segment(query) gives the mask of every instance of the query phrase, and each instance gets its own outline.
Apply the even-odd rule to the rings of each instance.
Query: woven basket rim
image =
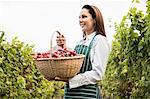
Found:
[[[75,56],[66,57],[54,58],[38,58],[33,60],[38,61],[51,60],[62,60],[75,59],[84,58],[86,56],[82,54],[78,54]]]

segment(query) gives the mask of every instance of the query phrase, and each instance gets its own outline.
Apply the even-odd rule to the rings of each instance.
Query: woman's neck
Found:
[[[87,31],[89,32],[85,32],[86,37],[87,36],[94,32],[95,31]]]

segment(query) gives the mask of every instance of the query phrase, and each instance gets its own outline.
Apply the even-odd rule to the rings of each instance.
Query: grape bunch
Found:
[[[57,49],[59,50],[53,52],[53,53],[48,52],[44,52],[40,53],[32,54],[32,56],[34,59],[41,58],[55,58],[66,57],[70,57],[78,55],[77,54],[75,50],[72,50],[65,48],[61,49]]]
[[[61,57],[67,57],[76,56],[76,54],[77,54],[75,50],[70,50],[66,48],[62,49],[59,49],[53,53],[52,52],[52,57],[58,58]]]

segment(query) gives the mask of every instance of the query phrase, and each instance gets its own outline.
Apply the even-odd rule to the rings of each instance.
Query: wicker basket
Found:
[[[82,65],[83,59],[84,59],[84,55],[76,55],[78,56],[70,57],[54,58],[42,58],[35,60],[35,63],[38,69],[41,73],[42,74],[43,74],[46,79],[51,79],[55,77],[68,77],[68,78],[72,77],[78,73]]]
[[[67,78],[65,77],[69,78],[74,76],[79,72],[83,62],[85,55],[79,54],[78,55],[70,57],[66,57],[54,58],[41,58],[34,60],[35,64],[36,64],[37,68],[45,78],[49,80],[55,77],[60,77],[65,78],[63,77]],[[52,47],[52,42],[51,45]]]

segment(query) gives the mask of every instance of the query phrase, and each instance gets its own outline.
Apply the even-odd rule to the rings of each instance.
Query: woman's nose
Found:
[[[82,18],[79,18],[79,19],[80,24],[83,20]]]
[[[79,24],[80,24],[84,21],[83,20],[81,17],[79,20]]]

